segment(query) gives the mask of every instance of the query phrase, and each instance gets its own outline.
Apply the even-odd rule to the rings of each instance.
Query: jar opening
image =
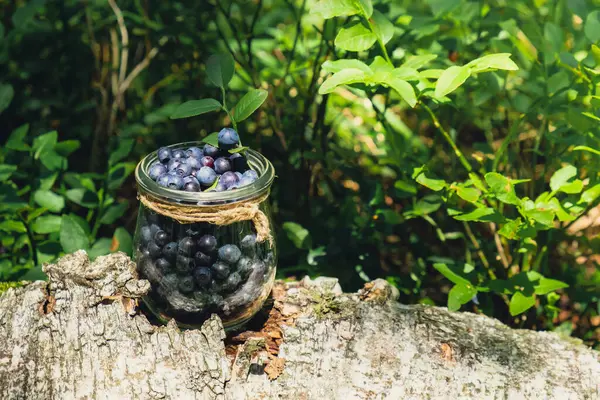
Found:
[[[148,174],[149,166],[158,160],[156,152],[152,152],[142,159],[138,164],[135,171],[135,176],[139,191],[144,194],[151,196],[163,201],[190,205],[207,206],[219,204],[239,202],[260,196],[269,190],[275,176],[274,168],[269,160],[260,153],[254,150],[248,149],[246,155],[250,168],[258,173],[258,179],[251,184],[234,190],[219,192],[210,191],[208,192],[189,192],[171,189],[159,186]],[[203,142],[194,141],[165,146],[173,150],[185,150],[191,147],[203,146]]]

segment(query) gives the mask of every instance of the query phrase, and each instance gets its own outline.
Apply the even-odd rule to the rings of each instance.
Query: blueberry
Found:
[[[233,169],[238,172],[242,173],[248,170],[249,168],[247,160],[243,155],[239,153],[235,153],[230,156],[230,160],[233,166]]]
[[[234,190],[239,188],[239,184],[237,183],[235,183],[233,184],[228,187],[227,186],[227,190]]]
[[[254,254],[254,253],[256,246],[256,234],[247,234],[240,242],[240,246],[244,252],[246,254],[250,254],[250,255]]]
[[[210,268],[206,267],[199,267],[193,270],[193,276],[196,282],[200,287],[204,287],[210,284],[212,280],[212,273]]]
[[[162,230],[160,226],[158,224],[154,223],[153,223],[149,226],[152,236],[153,237],[155,236],[158,231]]]
[[[222,157],[215,159],[214,166],[215,173],[222,174],[228,171],[231,171],[231,165],[230,161],[226,158]]]
[[[252,170],[248,170],[244,172],[243,175],[244,178],[251,178],[254,182],[257,178],[258,180],[258,174],[256,171]]]
[[[243,178],[239,181],[238,186],[238,187],[242,187],[250,185],[254,182],[252,179],[248,178]]]
[[[192,170],[196,170],[202,168],[200,167],[204,166],[201,161],[201,158],[189,157],[187,160],[186,164],[192,168]]]
[[[176,159],[172,159],[168,162],[167,166],[167,170],[169,171],[173,171],[177,169],[181,164],[181,160]]]
[[[223,285],[223,290],[229,292],[233,291],[238,287],[242,280],[240,274],[236,272],[233,272],[228,276]]]
[[[163,165],[162,164],[158,164],[151,166],[148,172],[148,173],[151,178],[152,179],[156,181],[159,177],[167,172],[167,168]]]
[[[204,148],[204,154],[205,156],[209,156],[214,158],[219,152],[219,149],[209,144],[206,144]]]
[[[183,293],[192,293],[195,288],[194,284],[194,280],[191,276],[187,276],[180,279],[179,282],[178,286],[179,290]]]
[[[192,172],[192,168],[189,164],[185,163],[181,163],[176,169],[178,175],[182,177],[188,176]]]
[[[169,161],[172,157],[172,153],[170,149],[165,147],[161,147],[157,152],[157,156],[160,162],[164,163],[169,162]]]
[[[164,274],[171,272],[172,265],[171,264],[167,259],[163,258],[158,258],[155,263],[156,267]]]
[[[173,150],[172,153],[172,157],[175,159],[182,159],[186,157],[185,153],[183,150],[177,149],[179,150]]]
[[[227,172],[226,172],[221,175],[219,183],[221,183],[228,188],[238,182],[238,178],[234,172],[229,171]]]
[[[172,170],[167,172],[167,175],[170,176],[179,176],[179,174],[178,174],[176,169],[174,169]]]
[[[217,177],[216,173],[212,168],[208,167],[202,167],[197,173],[196,177],[197,177],[200,182],[203,186],[210,186],[213,184]]]
[[[212,258],[208,255],[207,254],[200,251],[195,254],[194,260],[195,259],[196,266],[210,266],[212,263]]]
[[[177,287],[179,279],[176,274],[168,274],[170,275],[166,275],[161,279],[160,286],[170,292],[174,290]]]
[[[168,183],[168,188],[171,189],[178,190],[182,189],[182,188],[184,184],[183,180],[181,176],[169,176]]]
[[[182,178],[183,179],[184,185],[190,182],[195,182],[193,183],[199,184],[199,182],[196,177],[192,176],[193,175],[189,175]]]
[[[230,269],[229,265],[223,262],[216,262],[216,263],[212,265],[211,269],[217,279],[224,279],[229,275]]]
[[[151,230],[149,226],[143,226],[140,230],[140,238],[143,245],[147,245],[152,240],[153,236]]]
[[[150,254],[148,250],[146,249],[141,249],[141,254],[139,258],[141,259],[143,257],[150,258]]]
[[[243,174],[239,172],[235,172],[236,177],[238,178],[238,182],[243,178]]]
[[[239,136],[237,132],[233,129],[229,128],[223,128],[218,134],[218,140],[219,148],[227,150],[236,147],[239,143]]]
[[[228,244],[221,247],[218,252],[219,258],[224,261],[230,264],[234,264],[240,259],[241,255],[241,251],[237,246],[232,244]]]
[[[217,239],[212,235],[205,235],[201,237],[200,237],[197,243],[199,250],[207,254],[213,253],[216,249],[217,245]]]
[[[189,274],[194,267],[194,262],[192,258],[188,257],[184,256],[186,255],[179,254],[176,259],[175,268],[177,272],[183,275]]]
[[[196,147],[191,147],[186,151],[186,155],[189,157],[194,157],[198,159],[202,157],[203,156],[203,152],[200,148]]]
[[[163,247],[162,252],[164,257],[170,260],[174,260],[177,254],[178,244],[175,242],[172,242],[168,243]]]
[[[154,234],[154,240],[159,246],[163,246],[167,243],[169,239],[169,235],[165,232],[162,230],[160,230]]]
[[[201,158],[200,161],[201,166],[204,166],[212,168],[214,167],[214,158],[210,156],[205,156]]]
[[[168,187],[168,182],[170,175],[169,175],[166,173],[158,177],[156,181],[159,186],[164,187]]]
[[[237,270],[242,277],[246,278],[251,273],[253,264],[253,260],[250,257],[244,256],[239,259],[239,260],[237,264]]]
[[[147,249],[152,259],[156,259],[161,256],[162,252],[162,250],[160,246],[153,241],[151,241],[148,245]]]
[[[226,185],[220,182],[219,182],[215,188],[214,189],[215,192],[222,192],[227,190],[228,189]]]
[[[195,252],[195,246],[196,248],[194,241],[191,237],[184,237],[179,241],[178,246],[178,253],[184,255],[188,256],[194,254]]]
[[[197,192],[201,191],[200,185],[197,183],[193,182],[189,182],[184,185],[183,190],[189,192]]]

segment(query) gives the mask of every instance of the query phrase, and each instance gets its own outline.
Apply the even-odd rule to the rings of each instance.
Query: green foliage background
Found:
[[[597,1],[474,1],[268,0],[207,2],[131,0],[0,1],[0,280],[8,282],[42,278],[41,264],[82,247],[93,257],[113,251],[131,252],[137,205],[133,170],[139,158],[162,145],[200,139],[232,122],[227,114],[204,114],[184,119],[170,119],[182,102],[204,98],[221,99],[222,91],[211,82],[210,54],[231,53],[237,66],[225,98],[230,106],[254,88],[269,92],[264,105],[238,126],[244,144],[262,151],[274,163],[278,177],[272,194],[280,252],[280,276],[337,275],[346,290],[354,290],[367,280],[382,277],[399,287],[403,302],[434,304],[485,313],[513,326],[557,330],[597,346],[600,339],[600,239],[593,224],[599,200],[600,140],[599,122],[600,14]]]

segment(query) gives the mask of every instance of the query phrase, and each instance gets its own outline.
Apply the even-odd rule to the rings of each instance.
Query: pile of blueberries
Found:
[[[218,148],[206,143],[203,148],[193,147],[186,150],[174,150],[164,147],[157,151],[158,160],[149,167],[148,172],[150,177],[163,187],[191,192],[199,192],[205,190],[213,190],[218,192],[235,189],[249,185],[258,179],[258,174],[253,170],[249,168],[246,158],[239,152],[229,153],[234,149],[239,147],[239,137],[237,132],[230,128],[224,128],[218,134]]]
[[[265,282],[274,265],[273,254],[266,243],[257,243],[256,236],[245,224],[238,226],[235,232],[247,232],[237,244],[227,243],[220,243],[215,234],[215,227],[206,223],[180,224],[150,211],[146,211],[136,242],[139,243],[137,265],[141,277],[150,281],[152,290],[150,296],[154,306],[167,315],[178,318],[193,317],[198,313],[222,312],[226,315],[235,312],[241,307],[245,307],[259,297],[263,290]],[[230,226],[216,228],[225,230],[228,238],[235,236]]]

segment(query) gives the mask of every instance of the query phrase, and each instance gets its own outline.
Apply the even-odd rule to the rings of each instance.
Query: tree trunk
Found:
[[[274,301],[258,331],[246,331],[226,339],[220,320],[215,315],[198,330],[179,330],[174,323],[164,326],[154,326],[137,308],[138,299],[150,288],[147,281],[137,279],[133,262],[123,254],[108,255],[90,263],[85,252],[79,251],[44,267],[50,282],[37,282],[9,290],[0,297],[0,399],[396,399],[596,399],[600,398],[600,356],[593,350],[552,333],[512,330],[492,318],[468,313],[452,313],[443,308],[398,304],[396,290],[380,280],[368,284],[357,294],[342,294],[336,279],[327,278],[289,283],[278,282],[273,292]]]

